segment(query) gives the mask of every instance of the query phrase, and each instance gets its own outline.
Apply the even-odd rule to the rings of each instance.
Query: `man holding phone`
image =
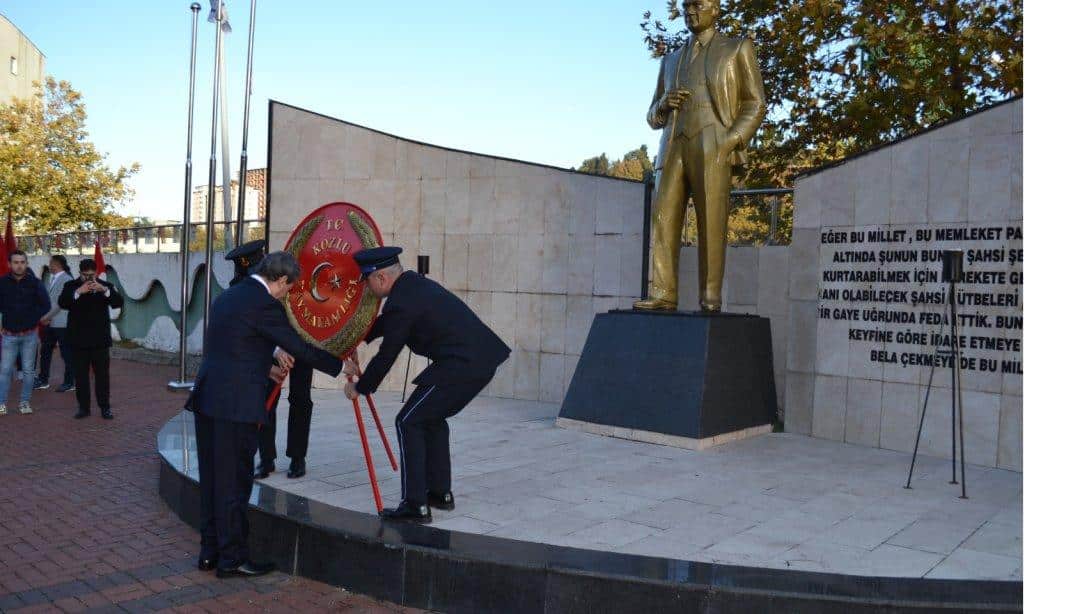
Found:
[[[79,420],[90,415],[90,385],[89,368],[94,370],[96,399],[103,419],[113,419],[110,403],[109,367],[112,342],[109,308],[121,308],[124,299],[110,283],[96,278],[96,267],[94,259],[82,259],[79,265],[80,277],[65,284],[58,299],[59,307],[68,311],[67,333],[72,356],[79,410],[74,417]]]

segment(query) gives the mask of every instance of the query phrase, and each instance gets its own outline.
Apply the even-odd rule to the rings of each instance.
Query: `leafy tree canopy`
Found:
[[[788,187],[796,171],[836,160],[1023,92],[1023,2],[1017,0],[725,0],[717,27],[723,34],[753,39],[764,81],[769,111],[754,141],[750,164],[740,182],[749,187]],[[680,47],[687,38],[677,0],[667,0],[665,22],[647,10],[641,24],[647,48],[655,58]]]
[[[585,173],[637,180],[642,181],[648,172],[652,172],[653,164],[649,157],[647,145],[643,144],[640,148],[628,152],[620,160],[610,161],[607,155],[603,153],[599,156],[584,160],[577,170]]]
[[[118,207],[133,195],[126,182],[141,168],[138,163],[112,169],[90,140],[85,126],[86,112],[82,97],[69,83],[49,77],[33,98],[15,99],[0,106],[0,214],[9,211],[20,232],[42,232],[129,226],[131,219],[117,213]]]

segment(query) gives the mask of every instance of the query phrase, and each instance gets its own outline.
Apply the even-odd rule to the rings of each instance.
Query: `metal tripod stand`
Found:
[[[936,344],[920,419],[910,467],[905,489],[910,489],[933,382],[939,355],[950,355],[951,383],[951,403],[952,475],[950,484],[957,484],[957,434],[959,421],[961,475],[960,482],[962,492],[960,498],[967,500],[965,470],[963,401],[961,381],[961,358],[959,338],[959,325],[957,315],[956,283],[963,277],[963,250],[944,250],[942,280],[949,284],[948,316],[950,325],[950,334],[946,339],[947,349],[943,350],[941,345]],[[943,320],[938,336],[940,341],[945,329]]]

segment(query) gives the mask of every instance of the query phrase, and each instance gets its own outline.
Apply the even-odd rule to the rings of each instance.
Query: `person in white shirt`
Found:
[[[46,286],[49,295],[51,307],[50,311],[40,319],[44,328],[41,349],[39,375],[34,385],[35,389],[48,389],[54,349],[59,345],[62,360],[64,364],[64,372],[62,384],[57,388],[56,392],[67,392],[75,389],[70,345],[67,336],[67,319],[68,313],[59,306],[58,300],[65,284],[73,279],[65,256],[57,254],[52,256],[49,263],[49,280]]]

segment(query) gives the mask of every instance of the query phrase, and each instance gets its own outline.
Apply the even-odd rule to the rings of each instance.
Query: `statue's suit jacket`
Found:
[[[748,39],[727,37],[717,32],[701,55],[716,116],[728,133],[740,135],[739,144],[731,154],[730,165],[744,165],[747,161],[747,146],[764,116],[766,109],[764,90],[752,43]],[[662,135],[656,165],[659,169],[664,164],[671,137],[670,121],[673,114],[662,104],[664,95],[677,85],[678,64],[688,43],[664,57],[661,63],[656,89],[648,114],[648,122],[653,129],[667,128]],[[683,106],[676,115],[685,112]],[[696,64],[702,60],[697,55]]]

